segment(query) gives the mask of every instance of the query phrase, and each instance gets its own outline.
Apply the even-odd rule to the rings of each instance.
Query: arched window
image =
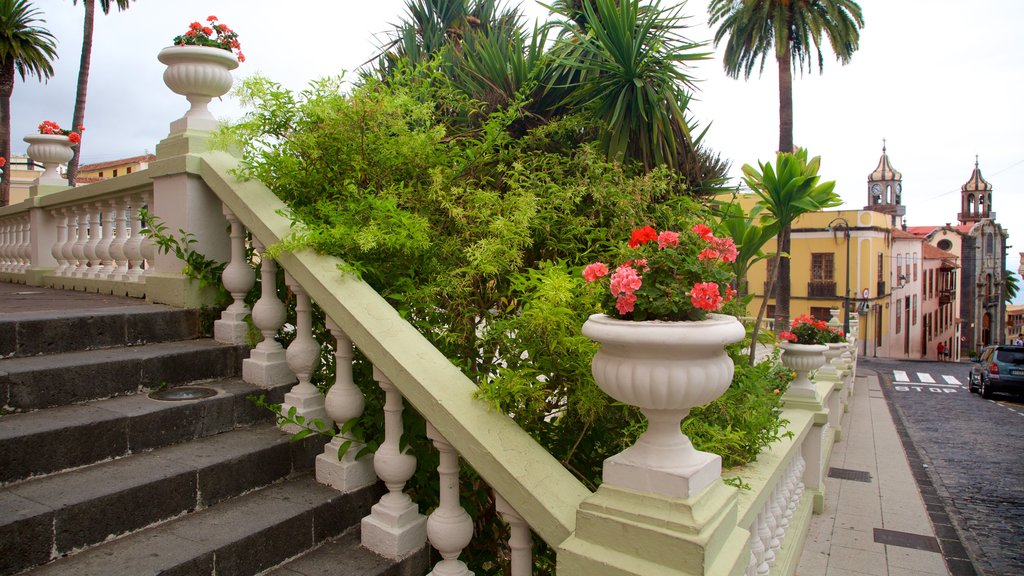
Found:
[[[986,297],[991,297],[992,293],[992,275],[987,273],[986,278]]]
[[[975,199],[973,194],[967,195],[967,210],[968,214],[975,214]]]
[[[949,251],[952,247],[952,243],[949,239],[943,238],[937,242],[937,247],[942,250]]]

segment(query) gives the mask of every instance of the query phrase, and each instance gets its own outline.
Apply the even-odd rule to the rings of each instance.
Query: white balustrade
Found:
[[[286,275],[286,280],[296,297],[296,336],[286,351],[287,364],[299,381],[285,396],[281,411],[288,413],[294,407],[296,416],[300,416],[306,420],[319,419],[323,420],[326,429],[334,425],[327,417],[324,397],[310,380],[320,353],[320,349],[312,334],[311,302],[309,297],[298,283]],[[286,423],[281,428],[290,433],[296,432],[300,429],[296,424]]]
[[[402,419],[403,403],[401,394],[386,376],[374,366],[374,378],[385,393],[384,417],[385,439],[374,455],[374,468],[378,477],[383,480],[388,491],[371,510],[371,514],[361,520],[361,533],[363,546],[383,556],[390,558],[402,558],[420,549],[426,541],[426,517],[420,514],[416,505],[404,491],[405,483],[415,474],[416,458],[400,448],[403,431]]]
[[[242,224],[227,206],[223,206],[223,212],[230,224],[231,260],[222,272],[222,283],[234,300],[222,313],[221,318],[214,323],[214,339],[219,342],[231,344],[245,344],[248,327],[245,319],[251,312],[245,301],[246,294],[255,285],[255,273],[246,258],[245,249],[246,232]]]
[[[153,238],[145,234],[141,234],[140,243],[140,252],[143,259],[143,264],[147,270],[152,264],[156,255],[156,243]],[[139,198],[139,207],[152,207],[153,192],[149,191],[142,194]]]
[[[771,550],[770,545],[772,531],[770,525],[771,520],[768,502],[766,502],[758,516],[757,531],[760,547],[762,551],[760,564],[758,566],[757,572],[758,576],[768,576],[770,571],[770,567],[774,562],[774,551]]]
[[[122,281],[127,280],[128,263],[125,248],[128,239],[127,234],[126,216],[127,202],[126,198],[122,197],[110,201],[112,209],[114,230],[109,250],[113,262],[113,266],[107,277],[109,280]]]
[[[531,531],[523,517],[511,507],[505,499],[495,492],[495,502],[496,510],[510,527],[510,537],[508,543],[510,551],[510,576],[531,576],[533,563],[532,556],[532,548],[533,544]]]
[[[365,446],[349,433],[339,433],[326,445],[323,453],[317,456],[315,467],[317,480],[343,492],[350,492],[375,483],[377,478],[373,465],[373,459],[368,455],[357,459],[357,455]],[[325,405],[328,417],[340,426],[361,416],[365,406],[365,400],[361,391],[354,383],[352,371],[353,347],[351,339],[328,317],[325,323],[336,340],[335,351],[335,382],[326,394]],[[342,458],[338,459],[338,453],[347,443],[347,448]]]
[[[21,238],[19,244],[18,251],[19,267],[18,272],[23,273],[28,270],[31,264],[31,228],[29,216],[25,215],[21,225]]]
[[[429,574],[436,576],[468,576],[473,574],[462,561],[458,559],[463,549],[471,542],[473,533],[473,520],[460,504],[459,495],[459,456],[453,447],[436,429],[433,425],[427,422],[426,427],[427,437],[431,439],[440,454],[438,470],[439,480],[439,504],[429,516],[427,522],[427,538],[431,545],[440,553],[442,560],[437,563]]]
[[[255,248],[261,253],[261,296],[255,303],[252,309],[252,322],[262,334],[262,339],[250,353],[249,358],[243,359],[242,372],[244,381],[264,387],[269,387],[295,381],[295,376],[288,367],[285,350],[275,338],[276,334],[286,320],[286,309],[277,292],[277,267],[274,260],[267,257],[261,244],[254,239]]]
[[[78,257],[74,253],[74,247],[78,239],[79,231],[79,213],[74,207],[63,209],[67,217],[67,240],[62,247],[62,254],[67,263],[66,267],[60,275],[67,277],[71,277],[77,272],[79,265]]]

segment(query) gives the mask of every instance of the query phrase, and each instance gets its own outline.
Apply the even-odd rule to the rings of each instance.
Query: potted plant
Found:
[[[160,51],[158,60],[168,66],[163,75],[164,82],[173,92],[186,96],[191,105],[190,109],[180,121],[184,125],[172,124],[172,130],[191,128],[210,130],[216,127],[216,120],[206,107],[211,99],[225,95],[232,85],[231,71],[245,60],[238,39],[237,33],[212,15],[207,18],[208,26],[194,21],[185,33],[173,39],[173,45]]]
[[[61,128],[56,122],[45,120],[38,127],[39,133],[23,137],[29,145],[27,150],[28,156],[44,165],[44,173],[36,180],[37,184],[56,185],[66,185],[66,181],[62,178],[58,172],[59,165],[69,162],[73,156],[72,148],[81,141],[80,131],[84,131],[84,127],[79,127],[78,132]]]
[[[821,367],[825,361],[825,355],[830,343],[845,343],[843,331],[828,326],[826,322],[805,314],[799,316],[791,322],[791,330],[778,332],[782,353],[781,362],[796,373],[796,377],[787,392],[787,396],[817,398],[816,390],[809,378],[809,373]]]
[[[682,499],[695,495],[720,477],[721,459],[718,455],[697,451],[679,428],[691,408],[711,402],[723,393],[732,380],[734,367],[723,346],[741,340],[746,332],[735,318],[714,313],[736,295],[730,284],[734,277],[729,264],[736,259],[737,249],[730,238],[716,238],[709,227],[700,223],[689,230],[658,232],[648,225],[633,231],[621,262],[612,272],[606,263],[596,262],[582,270],[587,282],[604,287],[605,314],[593,314],[583,326],[583,334],[602,345],[592,361],[592,373],[600,388],[617,400],[639,407],[648,420],[648,427],[633,446],[605,460],[602,479],[607,483],[641,491],[651,491]]]

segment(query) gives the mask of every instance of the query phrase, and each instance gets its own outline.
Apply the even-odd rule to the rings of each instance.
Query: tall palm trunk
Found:
[[[774,263],[772,275],[767,278],[763,298],[753,328],[751,335],[751,344],[749,350],[748,364],[752,366],[756,363],[756,349],[760,331],[761,324],[765,314],[769,299],[777,289],[777,281],[779,274],[780,260],[787,260],[781,256],[781,248],[772,259]],[[775,328],[776,333],[780,330],[777,324]]]
[[[10,99],[13,92],[15,69],[14,59],[4,60],[0,66],[0,132],[0,156],[10,161]],[[8,206],[10,201],[10,167],[9,163],[0,169],[0,206]]]
[[[95,8],[95,0],[83,0],[85,8],[85,13],[83,37],[83,43],[78,80],[75,106],[73,116],[72,124],[68,129],[77,131],[84,123],[88,81],[91,63],[91,54],[93,39]],[[73,150],[73,158],[68,162],[67,173],[69,186],[74,186],[85,135],[81,134],[83,139]]]
[[[783,54],[777,56],[779,79],[779,151],[789,153],[794,152],[793,132],[792,71],[792,58],[790,45],[787,41]],[[777,327],[789,325],[789,307],[791,292],[790,258],[782,258],[777,269],[778,277],[775,302],[775,321]],[[790,250],[790,227],[786,226],[779,234],[778,249],[782,252],[788,254]]]

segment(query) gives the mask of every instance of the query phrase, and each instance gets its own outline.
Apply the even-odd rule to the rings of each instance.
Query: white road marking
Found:
[[[960,386],[953,385],[947,384],[942,384],[932,383],[928,385],[931,387],[956,388],[960,388]]]
[[[904,382],[909,382],[908,374],[904,371],[894,370],[894,376],[897,381]]]
[[[955,376],[949,375],[942,375],[942,377],[947,383],[951,384],[962,385],[962,384]]]
[[[925,383],[934,383],[935,381],[929,373],[917,373],[918,379],[919,377],[920,382]]]

